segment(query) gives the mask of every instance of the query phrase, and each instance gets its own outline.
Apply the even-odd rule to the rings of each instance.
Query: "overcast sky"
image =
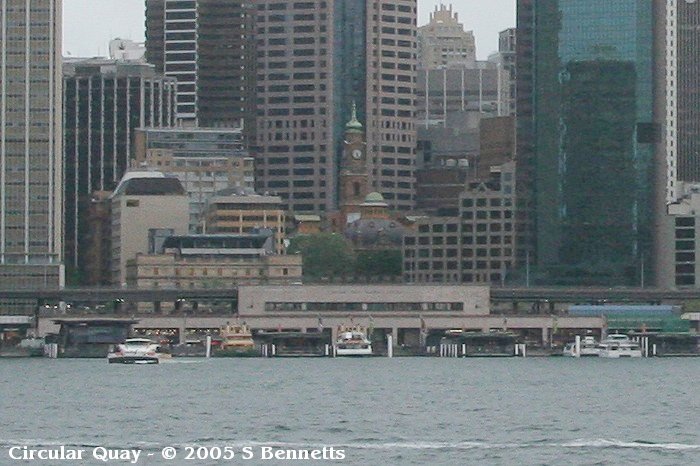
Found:
[[[107,54],[108,43],[111,38],[120,37],[140,41],[144,41],[144,0],[63,0],[64,8],[64,53],[74,56],[94,56]],[[459,12],[459,18],[467,30],[473,30],[475,34],[478,58],[485,59],[489,54],[497,49],[497,37],[499,31],[515,25],[515,0],[442,0],[446,4],[452,4],[455,11]],[[428,22],[429,14],[440,0],[419,0],[419,26]]]

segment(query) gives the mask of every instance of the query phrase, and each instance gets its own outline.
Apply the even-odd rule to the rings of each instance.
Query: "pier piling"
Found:
[[[580,335],[576,335],[575,340],[575,357],[580,358],[581,354],[581,339]]]

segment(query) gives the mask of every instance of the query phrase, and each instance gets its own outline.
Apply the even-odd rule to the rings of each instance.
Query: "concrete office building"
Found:
[[[281,255],[284,251],[284,246],[286,218],[285,212],[282,208],[282,200],[278,196],[260,195],[249,189],[232,188],[217,192],[208,200],[204,217],[205,233],[210,234],[249,234],[261,229],[269,229],[274,233],[274,252]]]
[[[166,177],[163,173],[133,171],[125,174],[111,197],[111,242],[112,252],[111,257],[112,283],[117,286],[126,284],[126,267],[128,260],[135,258],[137,253],[147,253],[158,249],[158,242],[169,236],[188,234],[189,208],[188,198],[179,180],[173,177]]]
[[[146,0],[146,57],[148,62],[154,64],[157,70],[178,80],[178,118],[189,126],[216,127],[245,127],[247,132],[254,129],[254,83],[251,2],[240,0]]]
[[[153,66],[138,60],[118,60],[98,58],[66,60],[63,67],[64,172],[65,230],[64,248],[69,282],[75,284],[87,280],[87,261],[83,260],[85,236],[89,234],[86,213],[94,191],[113,191],[130,164],[133,148],[133,142],[136,129],[143,126],[167,127],[175,125],[176,80],[157,74]]]
[[[0,4],[0,288],[31,287],[55,287],[63,285],[64,275],[62,261],[62,186],[63,182],[62,143],[61,16],[62,0],[3,0]],[[3,303],[3,311],[13,310],[10,306]]]
[[[193,128],[185,127],[168,129],[162,128],[141,128],[135,132],[134,145],[134,163],[136,167],[151,169],[178,177],[189,197],[190,205],[190,218],[189,227],[190,233],[201,232],[207,202],[214,193],[228,188],[243,189],[254,189],[254,160],[246,148],[241,128]]]
[[[339,163],[342,157],[345,126],[354,101],[357,106],[357,118],[364,124],[367,149],[367,163],[373,189],[380,192],[393,208],[407,210],[414,206],[415,124],[414,120],[416,5],[416,0],[380,1],[294,1],[258,0],[256,27],[258,62],[258,100],[257,145],[259,152],[257,172],[258,190],[278,193],[293,212],[320,213],[337,209]]]
[[[474,126],[478,126],[478,122],[481,117],[499,116],[499,109],[504,109],[506,104],[499,101],[501,71],[495,63],[487,62],[479,62],[469,68],[464,67],[448,69],[422,69],[418,71],[417,80],[417,116],[416,120],[420,126],[427,127],[435,125],[446,126],[450,123],[450,114],[467,113],[471,118],[466,122]]]
[[[654,3],[655,27],[655,53],[658,64],[655,68],[655,86],[657,90],[655,106],[655,120],[657,127],[662,128],[656,146],[656,163],[657,167],[656,188],[655,248],[653,259],[655,285],[669,288],[682,287],[698,287],[696,258],[700,253],[695,225],[700,225],[698,215],[700,204],[700,164],[698,157],[700,150],[700,60],[696,54],[700,44],[700,4],[683,0],[661,0]],[[646,269],[651,270],[652,261],[649,259]]]
[[[173,236],[165,239],[161,250],[148,254],[140,253],[127,262],[127,284],[134,287],[145,288],[162,288],[167,289],[190,288],[200,289],[262,284],[279,285],[300,283],[302,279],[302,257],[298,255],[275,255],[274,237],[269,233],[197,235]],[[171,303],[158,303],[155,307],[150,303],[139,303],[138,307],[140,311],[163,311],[164,306],[173,307]]]
[[[515,122],[512,116],[479,119],[477,130],[468,130],[435,126],[427,128],[419,127],[419,168],[417,172],[416,190],[418,199],[417,206],[423,213],[445,215],[456,215],[460,195],[472,181],[490,179],[491,167],[514,159],[515,151]]]
[[[464,67],[469,68],[473,67],[476,61],[476,51],[474,35],[472,31],[465,31],[463,25],[459,22],[458,13],[452,11],[452,4],[448,7],[441,3],[430,15],[429,23],[418,28],[418,67],[422,69],[457,68]]]
[[[457,283],[504,283],[515,267],[516,229],[514,212],[515,208],[515,163],[511,161],[490,167],[489,178],[469,183],[460,197],[457,215],[453,216],[423,218],[417,221],[414,231],[404,236],[403,260],[404,281],[412,283],[448,282]]]
[[[697,52],[700,47],[700,5],[694,1],[682,0],[664,0],[659,3],[656,35],[659,42],[664,37],[663,49],[657,51],[663,68],[663,92],[658,92],[665,104],[663,117],[664,139],[663,149],[666,155],[666,202],[673,202],[684,197],[682,183],[700,183],[700,92],[700,59]]]

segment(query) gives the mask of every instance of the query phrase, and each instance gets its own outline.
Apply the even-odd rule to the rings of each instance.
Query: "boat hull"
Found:
[[[157,357],[149,356],[111,356],[111,355],[107,357],[110,364],[158,364],[161,360]]]
[[[598,356],[602,358],[610,358],[614,359],[623,358],[641,358],[642,354],[641,350],[618,351],[600,350],[599,354]]]
[[[224,348],[217,350],[212,353],[212,356],[217,357],[256,357],[260,356],[259,350],[254,347],[232,347]]]
[[[336,357],[364,357],[373,355],[371,346],[367,348],[336,348]]]
[[[596,348],[590,349],[586,349],[582,348],[581,350],[580,357],[599,357],[599,353],[600,351]],[[571,351],[565,351],[562,356],[569,357],[576,357],[573,350]]]

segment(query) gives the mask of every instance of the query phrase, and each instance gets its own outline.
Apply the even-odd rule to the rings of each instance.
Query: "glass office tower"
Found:
[[[647,0],[536,0],[522,3],[532,10],[529,32],[532,42],[532,112],[521,117],[532,118],[533,145],[530,153],[519,154],[529,159],[534,172],[531,189],[536,257],[536,276],[542,283],[566,285],[638,285],[645,255],[648,259],[651,244],[653,145],[656,133],[652,124],[653,97],[652,92],[653,27],[651,2]]]

